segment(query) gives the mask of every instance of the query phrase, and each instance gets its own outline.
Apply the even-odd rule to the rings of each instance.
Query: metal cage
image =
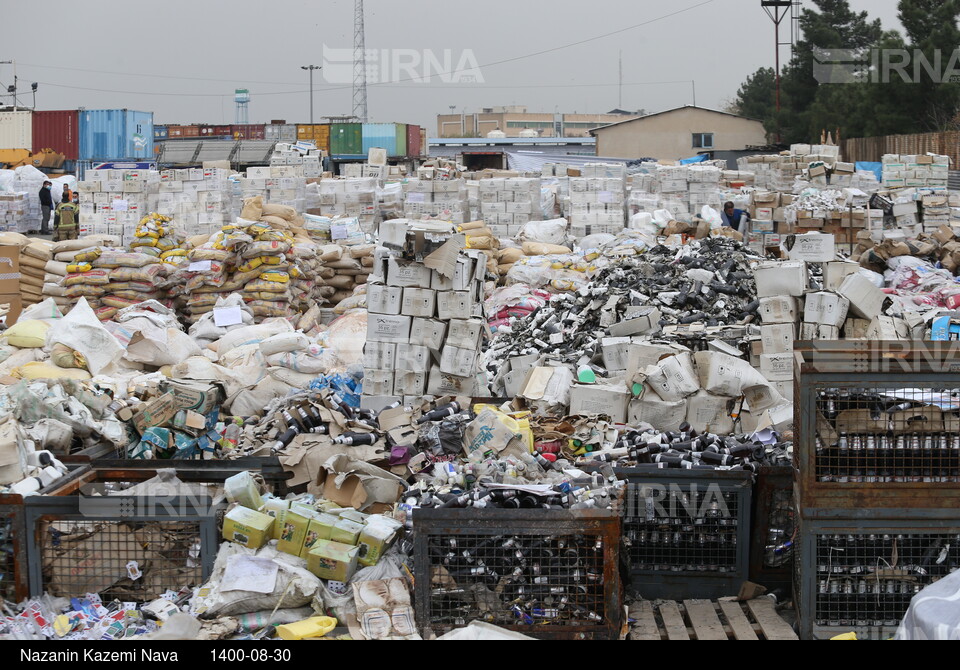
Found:
[[[820,518],[870,516],[910,518],[922,509],[924,516],[950,517],[960,498],[960,342],[852,342],[802,343],[798,345],[796,388],[796,443],[795,458],[802,516]]]
[[[752,524],[750,536],[750,581],[761,584],[769,589],[779,588],[790,589],[793,578],[793,563],[797,536],[796,513],[793,488],[793,469],[789,467],[760,467],[752,498]]]
[[[862,639],[888,639],[894,635],[914,596],[927,586],[960,568],[960,523],[947,521],[821,520],[802,519],[800,554],[797,561],[795,592],[802,639],[827,639],[853,630]]]
[[[744,471],[705,471],[616,469],[617,477],[627,481],[626,501],[623,507],[623,553],[629,575],[630,590],[646,599],[713,599],[737,594],[741,585],[748,577],[752,473]]]
[[[415,596],[418,625],[423,632],[441,633],[479,619],[542,639],[618,639],[622,623],[622,591],[619,569],[620,518],[617,512],[554,510],[451,509],[414,511]]]

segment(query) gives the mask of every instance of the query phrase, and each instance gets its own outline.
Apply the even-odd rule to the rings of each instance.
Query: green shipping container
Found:
[[[362,124],[358,123],[336,123],[330,125],[330,152],[331,156],[363,156]]]
[[[396,155],[402,157],[407,155],[407,124],[396,123]]]

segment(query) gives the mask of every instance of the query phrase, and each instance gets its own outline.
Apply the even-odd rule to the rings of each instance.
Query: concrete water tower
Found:
[[[238,125],[244,125],[249,123],[249,107],[250,97],[249,90],[245,89],[235,89],[236,118],[235,123]]]

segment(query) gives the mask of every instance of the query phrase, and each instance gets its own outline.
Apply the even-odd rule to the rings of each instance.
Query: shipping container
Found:
[[[403,157],[407,156],[407,124],[400,124],[396,124],[396,156]]]
[[[265,126],[265,134],[264,139],[271,141],[278,142],[293,143],[297,141],[298,137],[298,127],[294,124],[269,124]]]
[[[303,141],[311,141],[315,143],[318,149],[330,152],[330,124],[297,124],[297,139]]]
[[[362,125],[362,153],[366,156],[371,148],[378,148],[385,149],[388,156],[397,156],[397,137],[396,124],[390,123],[366,123]]]
[[[32,123],[32,111],[18,111],[0,112],[0,149],[24,149],[29,151],[33,150]]]
[[[330,126],[330,156],[364,156],[363,148],[362,131],[363,124],[357,123],[337,123]]]
[[[211,138],[232,137],[232,126],[228,125],[199,125],[199,136],[203,138]]]
[[[154,125],[154,137],[156,141],[161,141],[169,139],[168,131],[168,127],[164,125]]]
[[[79,110],[80,160],[152,159],[155,153],[154,148],[153,113],[121,109],[111,110]]]
[[[265,124],[245,124],[243,125],[231,125],[232,137],[237,140],[261,140],[265,139]]]
[[[186,126],[182,125],[168,125],[168,139],[179,139],[199,137],[199,127],[195,125]]]
[[[420,157],[422,148],[421,139],[421,128],[416,125],[407,125],[407,155],[410,157]]]
[[[37,152],[47,148],[64,155],[65,159],[73,162],[79,158],[79,119],[77,110],[61,110],[59,111],[37,111],[33,113],[32,132],[32,149]]]

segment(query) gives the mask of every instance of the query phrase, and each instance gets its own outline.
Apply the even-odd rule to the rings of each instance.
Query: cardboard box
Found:
[[[367,304],[368,312],[376,314],[397,315],[401,313],[404,291],[402,287],[387,286],[380,284],[369,284],[367,287]]]
[[[658,308],[649,307],[640,308],[634,313],[626,312],[631,315],[625,320],[610,326],[607,331],[611,337],[621,337],[635,335],[649,334],[660,330],[659,322],[661,317],[661,313]]]
[[[632,342],[631,338],[627,337],[616,337],[612,338],[604,338],[601,342],[604,368],[610,372],[626,370],[629,356],[629,346]]]
[[[910,330],[906,321],[898,318],[880,315],[872,320],[866,332],[866,339],[873,341],[884,341],[905,340],[910,339]]]
[[[702,432],[709,432],[720,435],[733,434],[734,426],[731,414],[733,399],[714,395],[706,391],[701,391],[687,399],[687,411],[686,420],[695,431]]]
[[[296,556],[300,556],[302,552],[309,525],[315,515],[299,507],[297,510],[288,509],[278,514],[277,522],[280,526],[277,550]]]
[[[885,294],[865,277],[859,274],[851,274],[845,278],[837,292],[850,301],[850,311],[856,316],[871,320],[882,314],[883,310],[888,298]]]
[[[131,420],[136,430],[141,434],[148,428],[162,426],[168,423],[178,411],[175,393],[169,392],[138,406],[138,410],[133,416]]]
[[[836,260],[836,240],[835,235],[819,233],[808,233],[803,235],[788,236],[785,245],[788,251],[788,256],[791,261],[799,261],[821,263]]]
[[[0,246],[0,295],[20,295],[20,279],[21,279],[19,262],[20,252],[20,248],[16,246]],[[12,325],[13,320],[8,320],[8,325]]]
[[[347,583],[356,571],[360,548],[328,540],[318,540],[314,547],[307,555],[307,569],[318,578]]]
[[[397,370],[394,374],[393,394],[399,396],[410,395],[417,396],[421,396],[426,393],[428,372],[426,370],[420,371]],[[429,361],[426,367],[429,370]]]
[[[864,319],[848,318],[844,325],[844,339],[867,339],[867,331],[868,331],[872,322]]]
[[[317,485],[324,498],[345,507],[351,507],[360,511],[376,513],[390,509],[406,486],[404,480],[369,463],[352,459],[348,454],[341,454],[328,460],[318,474]]]
[[[437,292],[431,289],[427,289],[407,287],[403,289],[401,314],[413,317],[431,318],[435,315],[436,309],[436,302]]]
[[[438,366],[433,366],[428,379],[427,395],[439,397],[446,396],[467,396],[471,397],[475,395],[478,388],[476,377],[460,377],[442,372]]]
[[[443,349],[440,361],[440,368],[441,372],[459,377],[468,377],[477,373],[477,358],[479,353],[479,349],[463,349],[447,345]]]
[[[787,296],[775,296],[761,299],[759,311],[764,324],[795,323],[798,317],[798,301],[796,298]]]
[[[689,351],[664,358],[655,366],[648,367],[645,372],[647,376],[646,385],[651,388],[663,399],[669,401],[677,401],[685,398],[700,390],[699,378],[693,365],[693,358]]]
[[[846,321],[850,303],[846,298],[838,294],[830,292],[807,293],[804,314],[804,322],[840,327]]]
[[[605,415],[610,417],[614,422],[623,423],[627,421],[627,407],[631,398],[623,386],[595,385],[586,385],[574,384],[570,390],[570,412],[571,416]]]
[[[323,540],[330,540],[333,529],[339,518],[330,514],[320,513],[310,520],[300,557],[306,558],[310,551],[316,547],[318,541]]]
[[[210,382],[187,380],[166,380],[162,385],[163,390],[173,393],[177,410],[190,410],[202,415],[206,415],[219,406],[226,396],[225,390],[219,382]]]
[[[393,363],[393,367],[397,370],[401,370],[417,372],[425,372],[429,370],[431,362],[430,350],[426,346],[409,344],[396,344],[396,354]]]
[[[437,311],[438,317],[442,320],[465,319],[469,319],[474,316],[477,305],[472,291],[448,291],[439,293],[437,300]]]
[[[448,330],[446,341],[447,345],[464,349],[471,349],[480,350],[481,341],[485,328],[485,322],[480,319],[471,319],[469,320],[451,320],[448,324]]]
[[[331,541],[354,546],[356,545],[363,528],[363,524],[341,517],[336,523],[333,528],[330,537]]]
[[[764,377],[771,381],[792,381],[794,377],[794,353],[784,353],[782,354],[762,354],[760,357],[760,370]]]
[[[764,354],[775,354],[792,352],[794,348],[794,343],[796,339],[796,326],[792,324],[761,325],[761,341]]]
[[[368,314],[367,341],[406,343],[409,339],[411,331],[411,316],[398,316],[378,314]]]
[[[252,549],[258,549],[265,545],[272,537],[273,525],[275,521],[273,517],[238,505],[228,512],[224,518],[222,535],[224,539]]]
[[[394,343],[367,341],[364,347],[364,368],[368,370],[387,370],[395,365],[398,344]]]
[[[444,344],[448,325],[447,323],[431,319],[417,318],[413,318],[409,340],[411,344],[424,346],[432,350],[437,351],[441,350]]]
[[[759,298],[779,296],[791,296],[798,297],[803,295],[807,288],[809,283],[806,263],[801,261],[790,261],[788,262],[772,262],[762,263],[754,270]]]
[[[394,374],[393,370],[365,369],[363,381],[363,393],[366,395],[389,395],[393,393],[394,383]]]
[[[824,264],[823,268],[824,274],[824,290],[836,292],[840,287],[847,276],[857,273],[861,266],[857,263],[846,261],[835,261]]]
[[[373,516],[364,527],[359,536],[357,545],[360,550],[359,555],[359,564],[368,567],[375,566],[397,536],[397,530],[394,524],[389,520],[383,519],[383,517]]]
[[[656,430],[665,431],[676,431],[686,419],[688,408],[687,400],[671,401],[665,401],[651,390],[647,390],[642,397],[631,401],[628,407],[628,425],[635,426],[641,423],[650,423]]]
[[[389,257],[387,268],[387,285],[392,286],[422,288],[431,288],[432,271],[421,263],[405,261],[394,257]]]

